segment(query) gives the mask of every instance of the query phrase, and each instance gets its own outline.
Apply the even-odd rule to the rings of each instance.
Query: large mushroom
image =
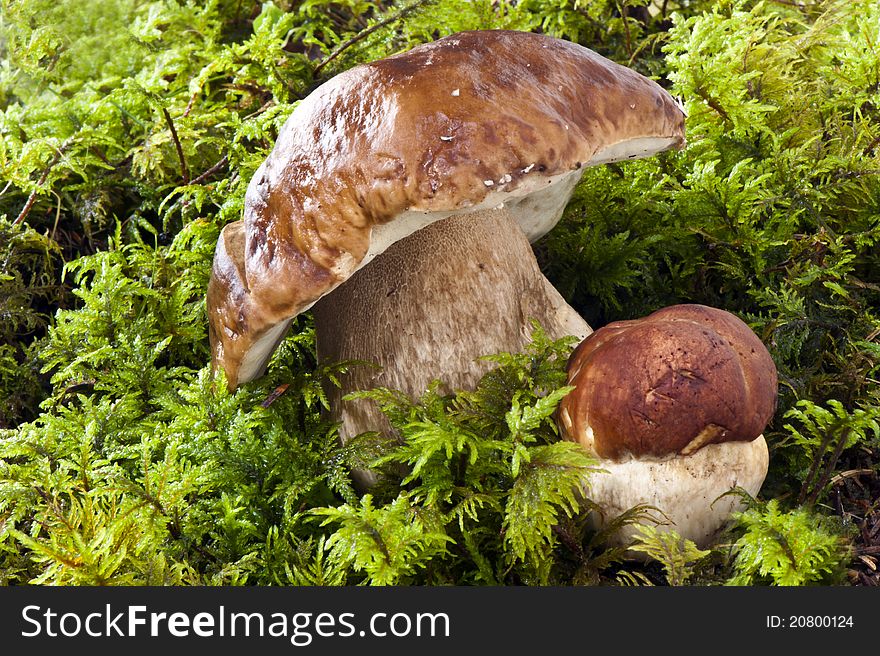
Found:
[[[378,363],[382,369],[355,368],[330,395],[342,438],[388,426],[371,402],[340,400],[347,391],[384,385],[418,396],[434,378],[443,380],[451,389],[471,388],[489,365],[475,360],[486,353],[520,350],[529,338],[533,318],[553,337],[590,334],[590,327],[566,303],[541,273],[529,244],[554,227],[585,167],[649,155],[684,144],[684,115],[678,103],[656,83],[581,46],[537,34],[506,31],[479,31],[460,33],[348,71],[329,80],[301,102],[281,130],[274,149],[255,174],[247,191],[243,220],[225,226],[218,242],[207,298],[214,367],[224,369],[230,388],[259,377],[293,317],[314,306],[319,357],[323,361],[358,359]]]
[[[605,472],[590,476],[588,495],[602,512],[592,517],[597,528],[639,503],[659,509],[670,520],[663,528],[672,529],[701,546],[708,546],[734,510],[741,508],[742,497],[725,494],[738,487],[756,496],[766,475],[769,457],[763,431],[776,408],[777,378],[775,365],[763,343],[743,321],[726,311],[699,305],[676,305],[656,312],[642,319],[611,323],[591,334],[577,347],[568,361],[568,382],[576,388],[561,400],[557,416],[562,434],[598,457]],[[636,530],[629,526],[614,537],[617,542],[624,545]]]

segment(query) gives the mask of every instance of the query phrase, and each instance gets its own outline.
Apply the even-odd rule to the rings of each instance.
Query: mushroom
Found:
[[[763,343],[746,324],[729,312],[700,305],[675,305],[638,320],[614,322],[594,332],[575,349],[568,362],[568,384],[576,387],[561,402],[556,415],[563,437],[578,442],[599,459],[604,472],[590,477],[588,495],[602,512],[591,517],[596,528],[640,503],[659,509],[671,522],[666,526],[702,547],[710,544],[733,511],[742,507],[742,497],[725,494],[737,486],[756,496],[767,473],[769,455],[762,432],[775,412],[777,379],[775,365]],[[616,543],[625,544],[636,530],[630,525],[615,536]]]
[[[529,339],[533,318],[553,337],[589,334],[590,328],[542,275],[529,244],[554,227],[585,167],[649,155],[684,144],[684,114],[679,104],[656,83],[579,45],[536,34],[498,30],[463,32],[345,72],[320,86],[297,106],[282,129],[272,152],[256,172],[247,190],[243,220],[226,225],[218,241],[207,299],[213,364],[225,372],[230,389],[260,376],[293,317],[314,307],[318,354],[322,361],[358,359],[378,363],[382,369],[354,368],[329,395],[343,440],[367,430],[386,430],[385,420],[371,402],[340,400],[349,391],[383,385],[417,396],[436,378],[452,389],[470,389],[490,365],[476,358],[489,353],[520,350]]]

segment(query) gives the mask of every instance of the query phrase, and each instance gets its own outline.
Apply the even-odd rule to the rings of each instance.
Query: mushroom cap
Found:
[[[537,34],[507,31],[476,31],[456,34],[380,61],[358,66],[329,80],[300,102],[281,130],[274,149],[253,176],[246,195],[243,221],[226,226],[218,242],[207,300],[214,365],[224,367],[230,387],[259,376],[292,317],[310,307],[386,247],[427,224],[453,214],[491,208],[504,202],[533,241],[554,226],[585,166],[647,155],[684,144],[684,113],[676,101],[656,83],[581,46]]]
[[[666,308],[641,319],[611,323],[589,335],[575,350],[568,361],[569,384],[577,387],[559,403],[560,427],[567,438],[578,442],[604,460],[623,461],[630,459],[655,460],[694,453],[709,444],[756,440],[775,412],[777,380],[775,364],[761,341],[745,323],[726,311],[699,305],[679,305]]]

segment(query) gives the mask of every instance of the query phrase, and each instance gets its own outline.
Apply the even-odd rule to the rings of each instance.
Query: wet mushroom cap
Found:
[[[605,460],[622,461],[629,459],[661,459],[676,455],[690,455],[709,444],[756,440],[775,412],[777,379],[775,365],[762,342],[747,325],[730,313],[700,305],[677,305],[654,313],[642,319],[612,323],[591,334],[573,353],[568,364],[569,384],[578,386],[560,404],[559,415],[564,434]]]
[[[644,156],[684,144],[684,115],[679,105],[658,84],[579,45],[530,33],[502,31],[463,32],[386,59],[356,67],[329,80],[301,102],[283,126],[273,151],[253,176],[247,192],[243,220],[226,226],[219,240],[208,295],[208,309],[214,365],[224,369],[231,387],[259,376],[292,317],[310,307],[391,244],[430,223],[454,214],[493,208],[502,203],[533,241],[554,226],[585,166]]]

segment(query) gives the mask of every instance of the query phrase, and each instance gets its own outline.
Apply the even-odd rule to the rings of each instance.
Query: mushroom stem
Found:
[[[682,537],[692,540],[701,549],[711,545],[734,512],[744,510],[745,504],[742,497],[730,492],[738,487],[754,497],[758,494],[769,467],[769,451],[762,434],[754,440],[711,444],[688,456],[677,454],[662,459],[648,460],[603,461],[601,466],[604,471],[590,475],[586,493],[602,511],[590,514],[590,523],[594,529],[600,529],[632,507],[643,504],[660,511],[651,515],[661,522],[660,530],[674,530]],[[636,525],[625,525],[608,537],[609,544],[628,546],[637,534]],[[627,551],[627,557],[644,560],[637,552]]]
[[[334,420],[341,421],[340,436],[344,442],[364,431],[390,432],[390,426],[372,400],[342,401],[342,397],[352,391],[382,386],[400,390],[416,398],[436,379],[442,380],[444,391],[473,388],[492,365],[478,357],[503,351],[518,352],[529,342],[534,318],[553,339],[573,334],[581,340],[592,332],[588,324],[569,306],[541,272],[528,240],[505,208],[449,216],[391,245],[371,266],[363,268],[314,306],[318,356],[324,362],[358,359],[376,363],[382,368],[356,367],[341,379],[342,388],[327,389]]]

